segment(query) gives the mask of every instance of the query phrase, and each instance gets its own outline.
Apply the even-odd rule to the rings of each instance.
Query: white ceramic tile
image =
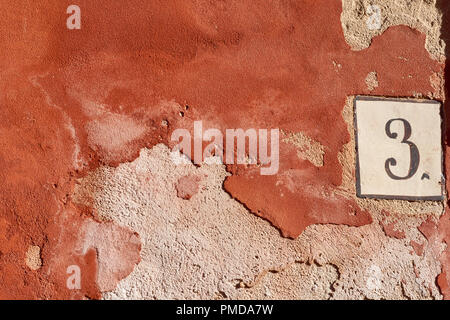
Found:
[[[357,97],[355,101],[356,138],[357,148],[357,195],[361,197],[416,200],[437,200],[442,198],[443,187],[440,103],[435,101],[388,99],[371,97]]]

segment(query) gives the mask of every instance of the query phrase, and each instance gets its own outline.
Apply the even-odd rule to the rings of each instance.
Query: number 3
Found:
[[[395,180],[403,180],[411,178],[417,171],[420,161],[420,157],[418,149],[416,145],[408,140],[411,135],[411,127],[410,123],[406,120],[401,118],[390,119],[386,124],[385,129],[386,134],[389,138],[396,139],[398,134],[391,132],[390,126],[392,122],[397,121],[402,121],[404,128],[404,136],[401,142],[409,145],[410,149],[410,163],[409,170],[406,176],[401,177],[394,175],[391,171],[390,166],[396,166],[397,162],[394,158],[388,158],[385,163],[385,170],[389,177]]]

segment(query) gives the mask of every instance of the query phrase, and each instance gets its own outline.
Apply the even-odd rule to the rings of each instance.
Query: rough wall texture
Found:
[[[248,299],[450,299],[450,257],[448,250],[450,215],[447,202],[420,202],[358,199],[355,195],[355,154],[352,100],[356,94],[445,99],[447,42],[450,34],[450,7],[442,1],[422,1],[320,0],[255,2],[251,1],[128,1],[125,8],[120,2],[79,0],[82,13],[82,30],[68,30],[65,24],[68,2],[24,1],[1,1],[0,6],[0,45],[0,78],[0,298],[51,298],[160,299],[169,298]],[[280,170],[275,176],[261,176],[258,165],[193,164],[189,158],[172,151],[171,133],[178,128],[192,129],[194,120],[202,120],[204,128],[280,128]],[[382,16],[378,29],[367,28],[369,4],[379,4]],[[67,284],[69,266],[79,266],[82,284],[74,287]],[[443,140],[447,156],[447,131]]]

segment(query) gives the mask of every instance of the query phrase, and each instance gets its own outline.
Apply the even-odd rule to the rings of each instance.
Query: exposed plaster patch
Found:
[[[139,233],[142,241],[141,262],[130,275],[113,292],[105,294],[105,298],[168,299],[209,298],[216,297],[221,291],[228,297],[236,297],[234,278],[251,283],[255,276],[264,270],[282,266],[289,263],[293,252],[292,241],[280,237],[278,231],[260,218],[248,213],[244,207],[230,197],[221,187],[227,173],[223,165],[204,165],[197,167],[191,163],[176,165],[171,158],[171,150],[160,144],[150,149],[141,149],[140,157],[131,163],[120,164],[118,168],[102,167],[87,176],[75,190],[75,199],[80,202],[93,204],[101,219],[114,221]],[[175,183],[182,177],[188,175],[200,175],[205,177],[202,183],[205,187],[199,189],[198,193],[188,201],[178,198]]]
[[[28,250],[27,250],[25,259],[25,263],[27,267],[34,271],[40,269],[42,265],[42,262],[40,254],[41,250],[39,246],[35,246],[31,245],[33,246],[29,246]]]
[[[377,73],[374,71],[368,74],[365,80],[367,87],[370,90],[368,91],[372,91],[379,86]]]
[[[412,252],[406,239],[399,240],[387,237],[377,222],[370,225],[356,228],[355,227],[318,225],[308,227],[300,237],[303,245],[310,243],[309,249],[314,260],[321,264],[330,263],[337,266],[340,274],[339,278],[333,285],[332,299],[390,299],[442,299],[435,280],[441,269],[440,264],[428,249],[424,257],[419,257]],[[372,267],[375,264],[382,272],[378,273]],[[422,272],[417,274],[417,269]],[[376,214],[374,218],[379,218]]]
[[[240,299],[255,299],[259,300],[268,299],[291,299],[296,300],[300,299],[317,300],[324,300],[332,298],[333,288],[333,284],[339,279],[339,272],[336,266],[330,264],[320,265],[313,263],[296,262],[281,270],[269,270],[255,283],[251,284],[251,286],[245,285],[238,289]]]
[[[325,151],[325,147],[318,142],[312,139],[301,132],[295,133],[286,133],[282,131],[283,142],[289,143],[293,145],[298,149],[297,153],[298,157],[304,160],[307,160],[317,167],[323,166],[323,162]]]
[[[389,26],[401,25],[405,25],[418,30],[426,34],[426,42],[425,47],[433,59],[443,61],[445,56],[445,44],[440,38],[440,29],[442,18],[442,13],[437,9],[435,0],[426,1],[416,0],[388,0],[384,1],[364,0],[342,0],[342,7],[341,22],[344,35],[346,42],[351,46],[353,50],[361,50],[370,46],[372,38],[383,33]],[[367,9],[369,5],[376,5],[380,7],[381,11],[381,25],[379,29],[368,29],[367,22],[370,16]]]
[[[445,82],[443,73],[441,72],[439,73],[433,73],[430,77],[430,83],[434,91],[431,95],[430,98],[435,99],[444,100],[445,98],[444,86]]]

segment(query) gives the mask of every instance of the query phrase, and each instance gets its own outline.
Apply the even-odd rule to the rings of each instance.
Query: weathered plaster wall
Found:
[[[295,240],[283,238],[269,223],[251,214],[221,188],[227,173],[222,165],[203,165],[197,168],[189,161],[179,167],[173,163],[169,149],[161,143],[150,149],[142,149],[139,157],[133,162],[120,165],[116,168],[102,167],[81,180],[75,191],[74,202],[94,205],[100,220],[114,221],[135,231],[142,236],[141,261],[130,275],[113,291],[104,295],[105,298],[136,298],[140,299],[185,298],[267,298],[288,299],[330,298],[345,299],[380,298],[441,298],[434,280],[440,272],[440,264],[431,250],[418,254],[410,243],[410,238],[427,247],[427,241],[417,228],[426,217],[426,212],[420,217],[404,215],[410,210],[440,213],[440,205],[417,208],[392,207],[388,209],[396,215],[388,216],[380,210],[376,201],[372,211],[375,221],[371,224],[360,228],[326,225],[309,227]],[[185,176],[195,176],[200,178],[200,190],[188,200],[177,197],[176,182]],[[408,234],[402,237],[382,231],[390,223],[395,224],[395,228]]]
[[[446,25],[449,8],[440,1],[315,0],[311,1],[230,2],[188,1],[153,2],[130,0],[125,8],[119,2],[79,0],[83,16],[83,29],[74,32],[65,28],[67,1],[48,2],[3,1],[0,5],[0,47],[9,49],[0,51],[0,243],[0,298],[49,298],[162,299],[167,298],[248,299],[449,299],[449,215],[447,202],[418,202],[358,199],[355,195],[355,155],[352,100],[358,94],[445,99],[445,42],[450,32]],[[275,176],[261,176],[257,165],[194,164],[186,158],[176,166],[170,135],[177,127],[192,130],[194,120],[202,120],[205,128],[280,128],[280,171]],[[367,29],[367,5],[378,4],[382,10],[381,27],[376,30]],[[78,265],[82,273],[81,289],[67,288],[67,266]]]

